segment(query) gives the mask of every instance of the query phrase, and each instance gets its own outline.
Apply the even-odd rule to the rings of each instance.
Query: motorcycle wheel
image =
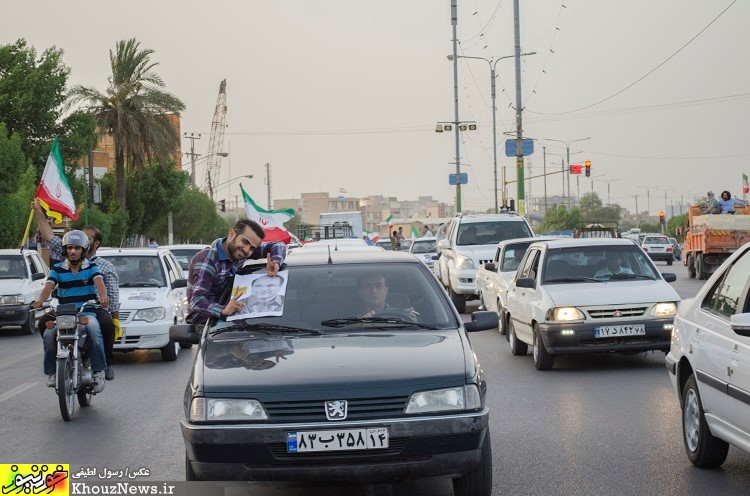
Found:
[[[66,357],[57,359],[57,373],[56,377],[57,383],[57,393],[59,401],[60,410],[63,420],[70,421],[75,409],[75,392],[73,389],[73,369],[70,357]]]
[[[91,386],[85,386],[81,385],[80,389],[77,393],[78,401],[81,407],[86,407],[90,406],[93,396],[91,392]],[[87,357],[82,364],[82,369],[90,369],[90,361]],[[79,375],[79,385],[82,381]]]

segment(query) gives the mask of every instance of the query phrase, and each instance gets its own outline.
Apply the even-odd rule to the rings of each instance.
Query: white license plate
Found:
[[[633,325],[602,326],[595,328],[595,338],[602,338],[613,337],[628,336],[645,335],[646,333],[644,324],[637,324]]]
[[[362,429],[352,429],[287,432],[287,453],[312,452],[339,451],[382,449],[389,447],[389,438],[387,428],[366,428]]]

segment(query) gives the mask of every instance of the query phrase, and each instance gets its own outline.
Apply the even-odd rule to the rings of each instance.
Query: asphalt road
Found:
[[[628,355],[606,354],[557,358],[553,371],[537,372],[530,356],[512,357],[504,337],[492,330],[471,334],[473,346],[487,375],[492,423],[494,494],[533,495],[719,495],[747,495],[750,487],[750,455],[732,447],[723,468],[712,470],[694,469],[685,455],[681,437],[681,414],[665,368],[663,353]],[[61,419],[54,391],[45,387],[41,364],[41,341],[38,335],[23,336],[15,329],[1,329],[0,338],[0,463],[69,463],[74,473],[84,466],[116,470],[148,468],[151,475],[143,481],[184,480],[184,446],[179,428],[184,387],[192,364],[194,350],[182,350],[176,362],[162,363],[158,352],[119,353],[115,380],[109,383],[104,393],[95,397],[91,407],[79,410],[71,423]],[[230,490],[227,494],[276,495],[329,495],[369,494],[373,488],[253,485]],[[423,480],[395,485],[392,494],[446,496],[453,494],[449,480]],[[658,263],[659,269],[679,275],[674,286],[682,297],[692,297],[703,283],[689,278],[683,266]]]

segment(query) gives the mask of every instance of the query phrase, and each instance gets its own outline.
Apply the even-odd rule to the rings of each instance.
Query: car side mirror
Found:
[[[676,281],[677,279],[676,274],[672,273],[662,273],[663,278],[666,282],[671,283]]]
[[[190,344],[200,344],[201,333],[197,332],[194,325],[190,324],[178,324],[170,327],[169,332],[169,338],[171,342]]]
[[[32,280],[34,281],[44,279],[46,278],[45,274],[40,272],[38,272],[32,274]]]
[[[520,278],[516,280],[516,286],[522,288],[533,288],[535,287],[535,283],[533,279],[529,278]]]
[[[737,334],[744,337],[750,337],[750,313],[743,313],[741,314],[735,314],[730,317],[730,326],[733,331]]]
[[[440,250],[446,250],[451,249],[451,245],[449,240],[447,239],[441,239],[437,244],[437,248]]]
[[[172,288],[174,289],[181,288],[186,288],[187,286],[187,279],[176,279],[172,284]]]
[[[471,321],[464,323],[464,329],[468,332],[473,332],[497,328],[499,325],[499,318],[497,312],[491,311],[476,311],[471,313]]]
[[[484,268],[488,271],[492,272],[496,272],[497,271],[497,267],[496,266],[493,262],[488,262],[484,264]]]

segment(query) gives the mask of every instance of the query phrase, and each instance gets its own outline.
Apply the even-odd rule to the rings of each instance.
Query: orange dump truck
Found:
[[[750,207],[735,207],[735,215],[725,214],[709,214],[701,215],[701,207],[690,205],[688,213],[688,226],[686,232],[683,251],[683,262],[688,268],[688,273],[691,278],[707,279],[733,252],[745,243],[750,241]]]

